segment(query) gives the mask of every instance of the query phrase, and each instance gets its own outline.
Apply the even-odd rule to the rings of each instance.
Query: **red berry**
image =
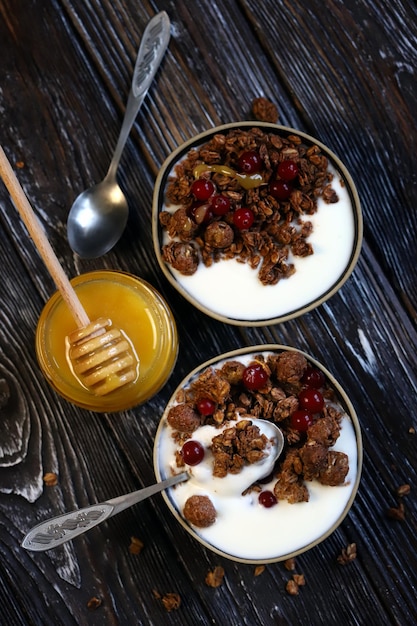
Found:
[[[266,371],[261,364],[257,363],[253,363],[248,366],[245,369],[242,376],[243,383],[247,389],[254,390],[260,389],[264,387],[268,379],[268,375]]]
[[[197,224],[209,223],[213,217],[213,214],[211,209],[211,205],[204,201],[198,201],[193,203],[193,204],[189,210],[188,213],[194,220]]]
[[[285,181],[289,181],[293,180],[297,177],[299,172],[298,167],[295,161],[289,160],[284,160],[278,165],[277,172],[278,176]]]
[[[308,366],[305,371],[301,379],[302,383],[309,387],[312,387],[318,389],[324,386],[325,381],[325,377],[322,371],[314,367]]]
[[[291,428],[298,431],[303,432],[307,431],[308,427],[313,423],[313,416],[309,411],[305,410],[298,410],[293,412],[290,418],[290,422]]]
[[[249,229],[252,225],[254,221],[254,214],[252,210],[248,208],[239,208],[234,212],[233,217],[233,222],[236,227],[240,230],[245,230]]]
[[[215,191],[215,186],[213,182],[208,179],[201,178],[194,181],[191,186],[191,192],[197,200],[208,200],[212,196]]]
[[[324,404],[324,399],[321,393],[317,389],[311,388],[307,388],[302,390],[299,394],[299,405],[301,409],[304,409],[312,413],[316,413],[320,412],[323,408]]]
[[[269,508],[277,504],[277,499],[273,492],[269,491],[263,491],[259,494],[258,499],[259,503],[266,508]]]
[[[191,440],[187,440],[184,444],[181,450],[181,454],[185,463],[190,466],[194,466],[198,464],[203,460],[205,452],[202,444],[197,441]]]
[[[291,194],[292,190],[292,186],[287,182],[283,180],[274,180],[269,183],[269,193],[275,198],[279,200],[283,200],[288,199]]]
[[[244,151],[240,156],[238,160],[238,169],[246,174],[254,174],[260,170],[262,164],[262,160],[258,152],[254,151]]]
[[[230,199],[222,194],[214,196],[211,202],[211,207],[214,214],[219,216],[224,215],[229,211],[231,204]]]
[[[212,400],[209,398],[203,398],[197,402],[197,409],[200,414],[206,416],[213,415],[214,412],[216,408],[216,403]]]

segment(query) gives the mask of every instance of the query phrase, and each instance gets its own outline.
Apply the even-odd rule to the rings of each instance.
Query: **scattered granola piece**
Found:
[[[87,608],[90,610],[95,610],[101,606],[102,602],[103,601],[99,598],[95,596],[93,596],[87,603]]]
[[[213,570],[208,572],[205,581],[206,585],[214,588],[219,587],[222,583],[224,578],[225,572],[223,566],[216,566]]]
[[[408,431],[410,433],[408,434],[413,434],[413,436],[416,432],[415,428],[412,426],[411,426]]]
[[[303,586],[307,583],[305,583],[305,578],[304,574],[293,574],[293,579],[296,583],[299,586]]]
[[[299,586],[295,580],[291,579],[287,582],[286,586],[286,590],[289,595],[298,595],[299,591]]]
[[[404,485],[400,485],[397,489],[396,492],[399,497],[401,497],[405,496],[409,494],[411,490],[411,488],[409,484],[402,484]]]
[[[399,507],[390,507],[387,511],[387,516],[392,519],[399,521],[404,521],[405,517],[405,507],[404,505],[401,501],[398,506]]]
[[[274,123],[278,122],[279,114],[276,105],[265,97],[258,97],[253,100],[252,107],[252,112],[256,120],[267,122]]]
[[[356,559],[357,553],[357,548],[356,543],[348,544],[346,548],[343,548],[340,554],[337,558],[337,562],[341,565],[345,565],[351,562]]]
[[[43,480],[46,486],[50,487],[55,486],[58,484],[58,478],[56,474],[52,472],[48,472],[43,476]]]
[[[16,163],[16,167],[19,169],[23,169],[25,166],[25,165],[24,161],[17,161]]]
[[[161,600],[163,605],[165,609],[169,612],[173,610],[176,610],[180,607],[181,603],[181,598],[179,594],[170,592],[164,595]]]
[[[284,563],[284,567],[289,571],[294,571],[296,566],[296,562],[295,558],[288,558]]]
[[[254,576],[256,577],[262,574],[265,570],[265,565],[258,565],[257,567],[256,565],[254,572]]]
[[[131,538],[131,542],[129,548],[129,552],[132,554],[138,554],[143,550],[144,546],[144,544],[139,538],[132,536]]]

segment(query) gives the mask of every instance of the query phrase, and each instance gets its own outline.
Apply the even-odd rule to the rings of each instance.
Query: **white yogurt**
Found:
[[[322,198],[318,198],[318,209],[315,215],[302,217],[306,221],[312,221],[313,231],[307,240],[313,246],[314,254],[307,257],[295,257],[290,255],[288,262],[294,264],[296,272],[289,278],[280,280],[276,285],[265,286],[258,279],[258,269],[251,269],[249,264],[239,262],[235,259],[223,260],[208,267],[201,263],[194,275],[186,276],[168,266],[176,280],[191,297],[202,306],[217,314],[231,319],[251,321],[268,319],[288,314],[314,302],[335,286],[349,265],[355,245],[355,219],[351,200],[345,185],[341,180],[341,175],[330,165],[329,169],[334,175],[332,186],[340,198],[337,203],[327,204]],[[173,213],[178,207],[164,205],[163,209]],[[164,233],[164,244],[169,243],[168,235]]]
[[[343,516],[354,489],[358,470],[358,457],[356,433],[350,417],[345,413],[342,419],[340,436],[332,449],[343,452],[349,456],[349,471],[342,486],[325,486],[316,481],[305,482],[309,492],[309,502],[290,504],[286,501],[279,501],[274,507],[266,508],[258,502],[258,493],[254,492],[241,496],[242,492],[253,482],[271,472],[257,463],[247,467],[238,475],[228,475],[223,478],[213,478],[211,464],[212,456],[207,453],[201,464],[191,468],[191,479],[169,490],[169,498],[180,515],[187,499],[193,495],[205,495],[210,498],[217,512],[216,522],[207,528],[192,527],[193,531],[213,547],[239,559],[260,560],[277,559],[302,549],[324,536]],[[160,430],[157,442],[156,457],[162,479],[180,471],[175,463],[175,453],[178,447],[172,437],[172,429],[166,422]],[[194,432],[192,438],[206,445],[219,430],[209,426],[204,426]],[[261,486],[264,490],[273,491],[275,480]],[[253,355],[239,357],[245,364],[250,361]],[[272,436],[265,431],[266,436]]]
[[[209,447],[213,438],[228,428],[233,426],[237,422],[226,422],[220,429],[210,425],[204,425],[193,432],[192,439],[202,444],[205,449],[204,461],[193,467],[187,467],[190,476],[184,493],[193,494],[209,493],[222,498],[237,497],[255,482],[271,473],[275,464],[274,446],[270,442],[265,450],[266,455],[260,462],[245,466],[239,474],[229,474],[223,478],[213,476],[212,471],[214,457]],[[177,474],[178,470],[173,457],[178,446],[172,441],[162,443],[161,455],[167,454],[167,459],[171,459],[170,472]],[[254,424],[258,425],[260,432],[270,439],[274,437],[275,430],[270,423],[253,420]]]

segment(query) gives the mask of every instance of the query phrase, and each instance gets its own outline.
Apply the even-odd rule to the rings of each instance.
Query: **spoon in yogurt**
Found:
[[[143,489],[110,499],[102,503],[89,506],[67,513],[56,516],[38,524],[27,533],[22,542],[22,547],[31,551],[44,551],[54,548],[79,536],[107,519],[157,493],[185,481],[200,480],[194,473],[196,468],[192,468],[192,474],[188,471],[182,472]],[[251,419],[252,423],[258,426],[262,434],[266,435],[270,442],[268,449],[269,453],[259,462],[245,467],[241,474],[235,475],[230,475],[226,478],[212,478],[212,481],[228,481],[222,483],[226,490],[222,494],[241,492],[255,482],[270,474],[284,447],[284,437],[280,429],[273,423],[260,419]]]
[[[56,547],[86,532],[102,522],[141,501],[163,490],[188,479],[190,474],[183,472],[146,488],[108,500],[104,502],[86,507],[50,518],[32,528],[23,539],[22,547],[31,551],[45,551]]]
[[[74,252],[84,258],[96,258],[106,253],[117,243],[125,228],[129,212],[127,200],[117,182],[116,175],[122,152],[135,119],[163,57],[170,39],[170,21],[166,12],[162,11],[152,18],[144,31],[137,58],[124,118],[116,148],[107,173],[103,181],[84,191],[74,201],[67,220],[67,234],[69,243]]]
[[[210,449],[211,439],[220,431],[214,426],[209,425],[201,426],[193,435],[204,447],[206,451],[203,461],[189,468],[189,483],[191,489],[198,487],[209,491],[218,496],[228,497],[241,494],[252,485],[270,475],[273,471],[276,462],[283,450],[285,441],[282,431],[271,421],[246,417],[241,419],[250,421],[253,425],[258,426],[261,435],[266,435],[268,442],[264,456],[261,460],[244,466],[239,473],[229,473],[223,477],[213,476],[212,469],[213,458]],[[232,424],[228,423],[226,429]]]

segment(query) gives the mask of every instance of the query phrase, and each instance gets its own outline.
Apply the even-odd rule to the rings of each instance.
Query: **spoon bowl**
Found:
[[[115,177],[107,175],[103,181],[81,193],[76,199],[70,211],[67,224],[69,244],[74,251],[84,258],[96,258],[108,252],[117,242],[123,233],[127,222],[129,210],[127,200],[115,178]]]
[[[215,462],[214,457],[211,452],[212,438],[219,434],[223,429],[210,426],[204,434],[200,433],[202,437],[200,441],[206,450],[206,454],[201,462],[188,467],[190,488],[196,492],[205,491],[209,479],[211,490],[222,497],[232,497],[240,495],[252,486],[272,474],[277,460],[280,456],[284,447],[284,435],[277,425],[267,420],[244,417],[237,422],[227,422],[225,426],[226,431],[234,426],[239,430],[238,424],[248,422],[259,428],[260,435],[266,436],[267,442],[266,447],[262,450],[263,456],[257,460],[246,464],[237,472],[228,471],[226,476],[217,476],[213,473]]]
[[[170,19],[163,10],[152,18],[145,29],[136,61],[132,82],[122,126],[114,154],[107,173],[103,181],[89,188],[78,196],[71,207],[67,222],[67,233],[70,246],[82,258],[96,258],[106,253],[117,243],[125,228],[129,212],[127,200],[117,182],[117,170],[122,152],[135,119],[147,92],[165,53],[170,39]]]

